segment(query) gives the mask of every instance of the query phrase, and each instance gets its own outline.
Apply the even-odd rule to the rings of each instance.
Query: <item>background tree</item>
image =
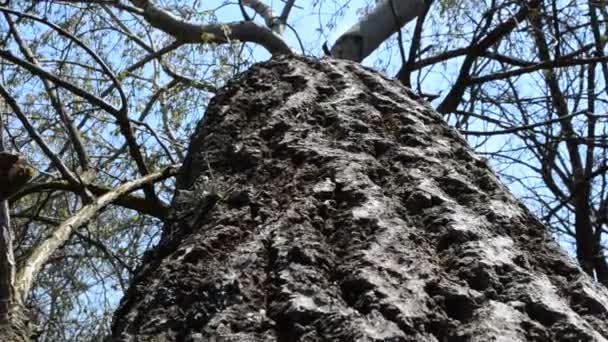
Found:
[[[14,250],[1,253],[8,261],[13,251],[17,261],[16,299],[24,302],[43,333],[42,340],[96,340],[108,330],[108,318],[131,280],[142,253],[157,242],[160,224],[166,221],[176,165],[182,161],[189,136],[215,90],[255,61],[266,58],[259,46],[274,55],[294,52],[287,40],[295,24],[293,12],[336,10],[326,23],[330,26],[342,21],[343,6],[356,5],[348,0],[337,7],[321,0],[306,5],[291,1],[274,4],[262,1],[218,2],[216,8],[202,8],[200,3],[138,1],[91,1],[5,2],[2,11],[0,46],[0,90],[6,149],[27,156],[37,175],[30,186],[10,198],[13,220]],[[605,61],[606,11],[601,2],[511,1],[442,1],[394,0],[365,5],[363,20],[337,39],[328,51],[336,56],[360,61],[376,49],[368,61],[394,75],[428,100],[479,149],[495,161],[500,173],[556,232],[573,240],[580,263],[587,272],[606,282],[602,242],[606,220],[605,165]],[[305,53],[320,55],[323,39],[295,45]],[[417,19],[409,32],[388,37],[413,17]]]

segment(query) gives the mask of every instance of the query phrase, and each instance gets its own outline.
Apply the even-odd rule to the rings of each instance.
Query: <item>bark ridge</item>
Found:
[[[112,341],[605,341],[608,337],[608,293],[585,275],[545,233],[545,228],[507,192],[484,160],[473,154],[460,135],[451,129],[433,109],[396,82],[353,62],[285,56],[252,67],[217,94],[192,139],[190,149],[180,174],[172,207],[172,220],[166,226],[159,245],[150,252],[116,314]]]

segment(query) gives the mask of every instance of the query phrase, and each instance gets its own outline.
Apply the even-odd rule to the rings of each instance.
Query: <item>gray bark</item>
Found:
[[[272,54],[289,54],[293,52],[281,37],[270,29],[258,25],[252,21],[245,21],[229,23],[203,25],[187,21],[174,15],[168,11],[161,8],[153,0],[131,0],[132,3],[143,11],[143,15],[147,22],[154,27],[172,36],[176,39],[185,43],[211,43],[222,44],[226,43],[230,40],[236,40],[256,43],[264,47]]]
[[[8,201],[6,197],[9,189],[0,189],[0,341],[27,341],[30,334],[30,330],[26,323],[25,310],[18,301],[15,295],[15,262],[12,238],[13,234],[11,223]],[[5,153],[4,138],[4,117],[0,114],[0,153]]]
[[[12,241],[12,234],[8,201],[0,195],[0,263],[0,341],[26,341],[29,334],[29,330],[26,326],[26,321],[22,313],[23,309],[15,295],[15,264]]]
[[[112,341],[605,341],[608,337],[608,292],[593,281],[546,234],[545,227],[518,202],[497,179],[487,163],[472,152],[460,135],[450,128],[436,112],[401,85],[359,65],[347,61],[309,59],[285,56],[255,66],[217,94],[192,139],[190,149],[179,177],[170,220],[158,246],[149,253],[115,316]]]
[[[372,10],[359,21],[337,39],[331,51],[333,57],[345,59],[360,62],[375,50],[392,35],[409,22],[423,13],[425,6],[425,0],[383,0],[378,2]]]

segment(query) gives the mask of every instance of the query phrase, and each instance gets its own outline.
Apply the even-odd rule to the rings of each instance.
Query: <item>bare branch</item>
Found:
[[[123,90],[115,74],[97,54],[83,42],[67,31],[43,18],[36,16],[12,10],[4,7],[0,7],[0,11],[31,19],[42,23],[50,27],[59,34],[69,39],[87,52],[101,67],[104,72],[110,79],[118,91],[121,99],[121,105],[120,112],[125,112],[127,107],[127,100]]]
[[[91,220],[102,210],[107,206],[117,201],[120,197],[149,184],[176,174],[178,166],[170,166],[161,171],[149,174],[136,180],[130,181],[103,195],[91,203],[81,208],[77,213],[66,220],[46,239],[36,246],[25,262],[23,268],[18,270],[15,284],[16,296],[23,303],[27,299],[29,292],[32,287],[35,276],[47,262],[55,251],[65,244],[74,231]]]
[[[540,0],[532,0],[522,4],[518,12],[507,20],[501,23],[489,32],[477,42],[471,44],[472,49],[467,55],[461,66],[458,77],[455,83],[452,87],[450,91],[438,106],[437,111],[441,113],[451,113],[456,109],[462,98],[466,90],[466,84],[470,78],[470,71],[477,57],[501,39],[510,33],[515,27],[532,13],[540,4]]]
[[[280,16],[280,19],[282,23],[287,23],[288,18],[290,13],[292,9],[295,4],[295,0],[287,0],[286,3]]]
[[[125,195],[116,200],[113,204],[126,208],[131,209],[150,216],[155,217],[163,221],[167,219],[169,209],[167,203],[161,203],[160,207],[141,196],[132,194]],[[34,193],[38,193],[46,191],[68,191],[78,193],[78,189],[71,185],[65,181],[54,181],[30,185],[25,187],[10,197],[9,201],[13,203],[26,196]],[[112,188],[103,185],[93,184],[88,184],[87,189],[95,196],[102,196],[112,191]]]
[[[78,177],[71,172],[64,164],[56,153],[55,154],[36,130],[27,117],[22,111],[16,101],[0,83],[0,96],[4,99],[11,109],[20,120],[30,136],[38,145],[65,179],[69,181],[72,185],[80,187],[82,184]]]
[[[239,0],[245,5],[251,8],[263,18],[267,27],[278,34],[282,34],[284,30],[283,25],[284,21],[281,21],[281,18],[276,16],[274,12],[271,7],[262,2],[258,0]]]
[[[541,70],[548,70],[561,67],[567,67],[571,66],[584,65],[601,62],[608,62],[608,56],[597,56],[599,57],[580,58],[576,59],[570,58],[561,58],[558,60],[543,61],[529,66],[516,69],[473,78],[466,82],[466,85],[479,84],[491,81],[506,79],[525,74]]]
[[[348,31],[338,38],[331,50],[331,55],[335,57],[360,62],[375,50],[388,38],[400,28],[423,12],[425,7],[425,0],[403,0],[396,2],[394,8],[396,15],[395,17],[391,8],[390,0],[383,0],[376,5],[369,14],[365,16],[357,23],[351,27]],[[396,25],[388,25],[385,23],[392,23],[396,21]]]
[[[14,55],[9,50],[0,50],[0,57],[5,59],[22,67],[37,76],[43,77],[81,97],[111,114],[116,115],[119,110],[99,97],[84,90],[82,88],[72,84],[45,70]]]
[[[59,96],[55,93],[53,84],[48,80],[41,77],[42,82],[54,108],[57,112],[62,120],[68,132],[71,141],[78,156],[80,164],[84,172],[86,172],[90,169],[89,158],[81,138],[80,133],[73,123],[72,119],[60,102]],[[8,14],[4,13],[5,18],[9,25],[11,31],[21,51],[31,63],[40,67],[38,62],[30,48],[22,38],[14,22]]]
[[[290,54],[293,52],[282,38],[269,29],[258,25],[252,21],[248,21],[219,24],[213,24],[203,25],[189,22],[177,17],[169,12],[158,7],[151,1],[146,0],[132,1],[134,4],[144,10],[144,18],[154,27],[172,36],[181,41],[191,43],[209,43],[224,44],[233,40],[256,43],[264,47],[272,54]]]
[[[402,66],[396,77],[405,85],[408,87],[411,87],[411,83],[410,78],[411,73],[413,64],[415,62],[421,42],[422,36],[422,29],[427,15],[433,0],[428,0],[425,4],[424,10],[420,15],[417,20],[412,39],[408,56],[407,61],[404,61]],[[400,44],[402,44],[402,39],[400,38]]]
[[[557,118],[536,123],[506,128],[502,130],[488,131],[476,131],[460,130],[461,134],[466,135],[485,136],[489,136],[509,134],[518,133],[516,132],[531,130],[535,128],[544,126],[560,122],[564,120],[568,120],[578,115],[587,114],[583,112],[577,112],[575,113],[569,114],[563,117],[559,117]],[[604,118],[608,117],[608,116],[604,115],[592,115],[593,117],[598,118]],[[485,118],[481,118],[482,120]]]

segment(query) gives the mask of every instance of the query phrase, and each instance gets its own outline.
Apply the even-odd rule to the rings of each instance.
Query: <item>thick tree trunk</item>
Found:
[[[172,217],[157,248],[149,253],[115,317],[113,341],[602,341],[608,338],[608,291],[594,283],[546,234],[544,227],[501,186],[486,162],[473,154],[461,136],[449,128],[439,115],[398,83],[356,64],[344,61],[282,57],[254,67],[216,95],[194,137],[177,185],[179,189],[173,201]]]

